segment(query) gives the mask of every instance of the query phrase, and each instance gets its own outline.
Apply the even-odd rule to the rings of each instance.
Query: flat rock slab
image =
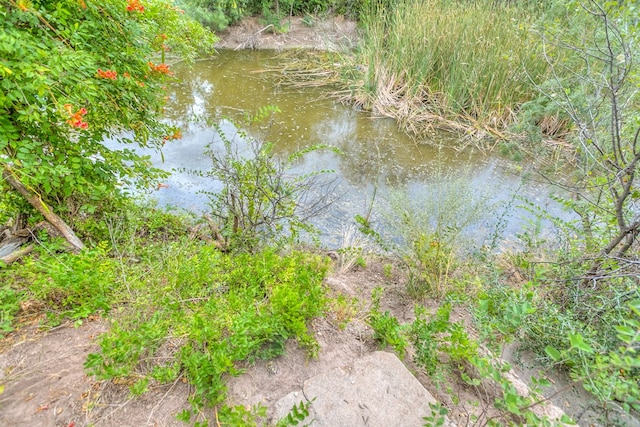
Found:
[[[294,404],[306,401],[312,401],[307,422],[313,420],[312,426],[384,427],[393,426],[414,427],[423,427],[425,422],[422,418],[431,414],[429,403],[437,403],[432,395],[425,389],[394,354],[378,351],[356,361],[352,365],[333,369],[306,380],[302,390],[291,393],[276,403],[277,418],[285,417]]]

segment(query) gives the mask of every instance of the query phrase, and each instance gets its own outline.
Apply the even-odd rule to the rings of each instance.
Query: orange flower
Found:
[[[75,128],[86,129],[88,128],[88,124],[83,121],[83,117],[88,111],[84,108],[79,109],[78,111],[74,113],[72,104],[64,104],[63,106],[65,110],[66,110],[70,117],[66,122],[70,126]]]
[[[163,136],[163,146],[167,141],[172,140],[177,140],[182,138],[182,134],[180,129],[176,129],[172,135],[169,135]]]
[[[116,80],[117,78],[117,72],[110,70],[106,70],[98,69],[97,74],[98,77],[107,79]]]
[[[144,7],[140,4],[139,0],[129,0],[127,6],[127,11],[132,12],[140,12],[140,13],[144,12]]]
[[[163,63],[161,64],[156,65],[152,62],[149,61],[148,64],[152,71],[170,76],[174,76],[174,73],[170,71],[168,65]]]

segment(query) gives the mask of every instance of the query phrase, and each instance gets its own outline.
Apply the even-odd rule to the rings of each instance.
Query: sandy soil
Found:
[[[275,34],[272,26],[262,24],[258,18],[249,18],[242,21],[239,25],[231,27],[225,32],[218,34],[220,41],[216,44],[216,48],[239,49],[278,49],[307,48],[321,50],[338,50],[354,48],[357,40],[356,22],[346,20],[341,17],[335,17],[320,21],[315,19],[309,26],[299,17],[294,17],[282,21],[288,28],[285,33]]]

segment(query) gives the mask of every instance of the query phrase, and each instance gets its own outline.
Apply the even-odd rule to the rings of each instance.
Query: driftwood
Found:
[[[31,244],[27,246],[18,250],[16,250],[4,256],[0,256],[0,262],[3,262],[8,265],[14,262],[33,251],[35,245]]]
[[[45,229],[49,235],[59,237],[61,236],[59,231],[46,221],[42,221],[31,228],[23,227],[23,216],[19,215],[13,223],[9,226],[4,226],[0,227],[0,261],[6,264],[10,264],[33,251],[34,245],[30,243],[27,247],[23,246],[34,239],[37,231]]]
[[[27,188],[10,169],[5,169],[2,175],[6,182],[24,197],[37,211],[41,213],[52,226],[64,237],[74,250],[78,251],[84,248],[83,242],[79,239],[71,228],[57,215],[53,211],[41,198],[39,195],[32,190]]]

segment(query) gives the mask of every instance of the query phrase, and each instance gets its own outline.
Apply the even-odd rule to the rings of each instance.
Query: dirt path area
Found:
[[[239,25],[231,27],[226,31],[219,34],[220,40],[217,44],[216,48],[239,49],[273,49],[280,50],[284,49],[303,48],[322,50],[340,50],[354,48],[357,42],[357,31],[355,22],[346,20],[341,17],[334,17],[324,20],[317,20],[307,21],[299,17],[293,17],[282,21],[288,31],[281,33],[274,33],[272,25],[264,24],[257,18],[249,18],[242,21]]]

